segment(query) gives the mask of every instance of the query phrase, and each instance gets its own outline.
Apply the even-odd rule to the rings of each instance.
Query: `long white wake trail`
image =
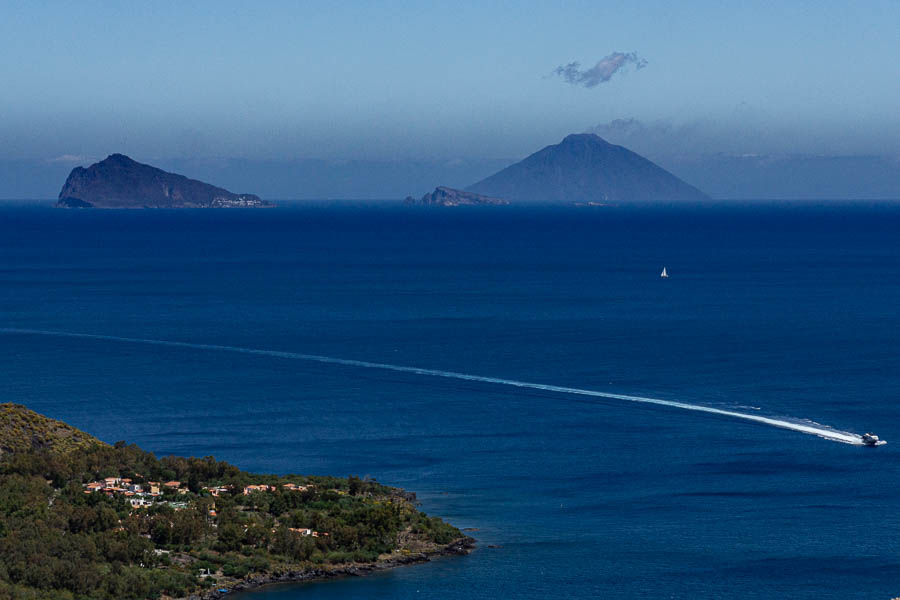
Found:
[[[125,337],[95,334],[15,328],[0,328],[0,333],[79,338],[151,345],[249,354],[373,369],[378,369],[427,376],[486,383],[558,393],[602,398],[658,405],[730,417],[817,436],[828,440],[862,446],[861,436],[850,432],[841,431],[810,422],[798,422],[694,404],[655,398],[603,392],[593,390],[536,383],[447,371],[340,358],[318,355],[223,345],[203,344],[165,340]]]

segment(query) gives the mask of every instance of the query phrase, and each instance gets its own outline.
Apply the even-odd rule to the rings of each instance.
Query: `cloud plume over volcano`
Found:
[[[580,62],[574,62],[558,66],[551,74],[561,76],[567,83],[592,88],[611,79],[613,75],[628,65],[634,65],[635,69],[641,69],[649,63],[635,52],[626,53],[615,52],[601,59],[592,67],[582,70]]]

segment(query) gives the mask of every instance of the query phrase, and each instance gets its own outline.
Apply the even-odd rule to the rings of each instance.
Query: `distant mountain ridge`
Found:
[[[262,207],[273,205],[252,194],[236,194],[221,188],[137,162],[122,154],[113,154],[87,168],[77,167],[72,170],[59,194],[57,206],[69,208],[180,208],[248,207]]]
[[[709,196],[647,159],[621,146],[611,144],[594,134],[571,134],[558,144],[548,146],[520,161],[466,188],[465,191],[504,199],[514,203],[551,204],[665,204],[709,201]]]

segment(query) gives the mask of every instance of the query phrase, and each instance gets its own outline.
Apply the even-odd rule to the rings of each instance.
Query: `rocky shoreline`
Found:
[[[257,576],[249,576],[229,588],[227,592],[214,590],[201,595],[194,595],[182,600],[218,600],[237,593],[253,590],[266,585],[281,583],[299,583],[316,581],[348,576],[363,576],[371,573],[409,565],[424,563],[438,556],[467,555],[474,549],[476,541],[473,537],[463,537],[437,550],[398,557],[372,563],[363,563],[337,567],[332,569],[320,568]]]

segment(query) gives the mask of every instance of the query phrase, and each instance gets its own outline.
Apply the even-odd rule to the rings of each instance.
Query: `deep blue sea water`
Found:
[[[417,492],[425,510],[475,531],[481,547],[474,554],[357,579],[260,589],[245,600],[381,598],[403,599],[556,598],[889,598],[900,594],[900,404],[900,205],[815,206],[766,204],[690,210],[412,210],[372,207],[286,207],[257,211],[68,211],[29,207],[0,207],[0,326],[74,332],[318,354],[682,401],[770,416],[812,420],[856,433],[872,430],[893,443],[872,450],[726,417],[613,400],[212,349],[167,347],[94,339],[0,333],[0,401],[16,401],[111,441],[128,440],[160,454],[210,455],[259,471],[367,475]]]

